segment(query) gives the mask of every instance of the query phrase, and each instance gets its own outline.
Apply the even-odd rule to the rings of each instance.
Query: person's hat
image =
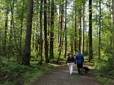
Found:
[[[77,52],[80,53],[80,51]]]

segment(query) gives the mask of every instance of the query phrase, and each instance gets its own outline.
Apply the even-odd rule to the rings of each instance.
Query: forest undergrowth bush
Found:
[[[4,62],[3,65],[0,65],[0,74],[1,72],[0,77],[1,75],[0,80],[0,85],[25,85],[24,83],[28,82],[32,82],[40,75],[46,72],[51,70],[52,68],[56,68],[57,66],[50,65],[46,65],[43,61],[43,64],[41,65],[37,65],[38,61],[31,61],[31,65],[30,67],[18,64],[17,63],[16,57],[12,57],[9,62],[10,63],[8,63],[6,58],[3,58],[2,61]],[[33,54],[32,56],[34,56]]]
[[[104,83],[104,85],[109,85],[110,82],[111,84],[110,79],[111,81],[113,77],[114,79],[114,69],[112,69],[113,62],[111,61],[113,60],[111,56],[111,53],[109,57],[109,53],[108,55],[106,54],[105,53],[105,57],[103,53],[102,56],[101,56],[99,60],[98,57],[99,56],[94,56],[94,67],[95,71],[93,72],[97,79],[97,81],[101,82],[99,83]]]

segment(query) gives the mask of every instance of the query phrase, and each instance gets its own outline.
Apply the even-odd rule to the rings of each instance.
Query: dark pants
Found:
[[[77,64],[78,72],[79,75],[82,71],[83,64]],[[81,70],[80,71],[80,69],[81,69]]]

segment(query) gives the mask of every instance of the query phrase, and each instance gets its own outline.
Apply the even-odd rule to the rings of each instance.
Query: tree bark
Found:
[[[49,62],[48,57],[48,46],[47,33],[47,12],[46,14],[47,10],[47,4],[46,0],[44,0],[44,39],[45,43],[44,48],[45,46],[45,62],[48,63]]]
[[[60,32],[61,24],[61,0],[60,0],[59,11],[59,20],[58,33],[58,43],[60,43],[60,34],[61,30]]]
[[[5,31],[4,44],[3,48],[4,52],[5,57],[6,55],[6,40],[7,36],[8,24],[8,15],[9,11],[8,8],[6,14],[5,27]]]
[[[20,50],[19,54],[22,55],[22,50],[21,52],[22,48],[22,35],[23,25],[23,21],[24,13],[23,15],[24,10],[22,9],[21,21],[21,25],[20,34],[20,45],[19,46]],[[24,0],[23,1],[23,9],[24,7]]]
[[[77,21],[76,16],[76,8],[75,11],[75,30],[74,28],[75,32],[74,45],[74,50],[76,54],[77,48],[77,43],[76,45],[77,37],[76,39],[77,35],[77,24],[76,19]]]
[[[23,64],[29,66],[30,66],[30,62],[31,48],[30,50],[31,46],[31,39],[32,27],[32,23],[33,9],[33,0],[29,0],[28,11],[27,20],[27,24],[26,35],[25,42],[24,55]]]
[[[91,61],[93,57],[91,56],[93,56],[92,51],[92,0],[89,0],[89,63]]]
[[[81,51],[81,8],[79,11],[80,16],[79,17],[79,51]]]
[[[48,32],[47,33],[49,37],[50,34],[50,30],[51,26],[50,28],[51,24],[51,5],[53,4],[49,4],[53,1],[47,0],[48,2],[48,16],[47,14],[48,18],[47,17],[48,21],[47,19],[48,23]]]
[[[63,40],[62,39],[62,30],[63,24],[62,26],[63,18],[63,6],[64,0],[62,0],[60,7],[61,11],[61,15],[60,18],[61,16],[60,20],[61,18],[60,23],[60,42],[59,49],[59,53],[57,61],[58,63],[59,59],[60,55],[61,55],[62,45]]]
[[[41,46],[40,47],[40,54],[41,58],[39,63],[42,64],[42,49],[43,51],[42,46],[42,42],[43,44],[42,39],[42,6],[43,0],[39,1],[41,2],[40,11],[40,42]]]
[[[100,9],[99,16],[99,60],[100,58],[100,46],[101,38],[100,34],[101,30],[101,0],[99,0],[99,11]]]
[[[67,25],[66,27],[67,23],[67,0],[66,0],[65,5],[65,53],[64,58],[66,58],[67,48]]]
[[[39,31],[39,22],[38,21],[39,20],[39,17],[37,16],[37,20],[35,24],[35,30],[36,32],[35,32],[35,52],[36,52],[36,58],[38,58],[38,55],[41,55],[41,49],[40,46],[41,46],[41,43],[40,43],[40,36],[38,35],[38,31]],[[39,5],[40,3],[39,3],[39,0],[36,1],[37,4],[37,10],[39,10]],[[41,3],[41,6],[42,6],[42,3]],[[39,12],[36,13],[39,14]],[[38,47],[39,47],[39,48]],[[39,50],[38,50],[39,49]]]
[[[83,3],[83,31],[82,44],[82,53],[84,56],[84,31],[85,25],[84,27],[85,23],[85,19],[84,21],[85,17],[85,13],[84,15],[85,7],[85,3]]]
[[[113,1],[113,68],[114,66],[114,0]]]
[[[50,32],[51,30],[50,35],[50,58],[54,58],[53,47],[54,35],[54,0],[52,0],[51,13],[51,28]]]
[[[11,44],[12,44],[12,40],[13,28],[13,11],[12,2],[10,2],[11,4],[11,15],[10,28],[10,38],[9,39]],[[14,2],[13,1],[13,3],[14,3]],[[9,46],[9,48],[10,48],[10,47]]]
[[[60,35],[61,39],[61,50],[64,50],[62,48],[63,44],[64,34],[64,32],[62,32],[63,27],[63,23],[64,19],[63,20],[64,14],[64,0],[62,0],[62,1],[61,5],[62,3],[61,8],[61,37]],[[62,36],[63,36],[63,37],[62,38]]]

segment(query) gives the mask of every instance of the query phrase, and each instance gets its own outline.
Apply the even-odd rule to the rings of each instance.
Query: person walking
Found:
[[[84,58],[82,54],[81,55],[79,50],[78,53],[75,57],[75,64],[77,60],[77,62],[78,74],[81,74],[82,75],[83,66]]]
[[[68,54],[68,59],[67,57],[66,63],[66,65],[68,61],[68,63],[70,73],[70,75],[72,75],[74,63],[74,56],[73,58],[72,53]]]

